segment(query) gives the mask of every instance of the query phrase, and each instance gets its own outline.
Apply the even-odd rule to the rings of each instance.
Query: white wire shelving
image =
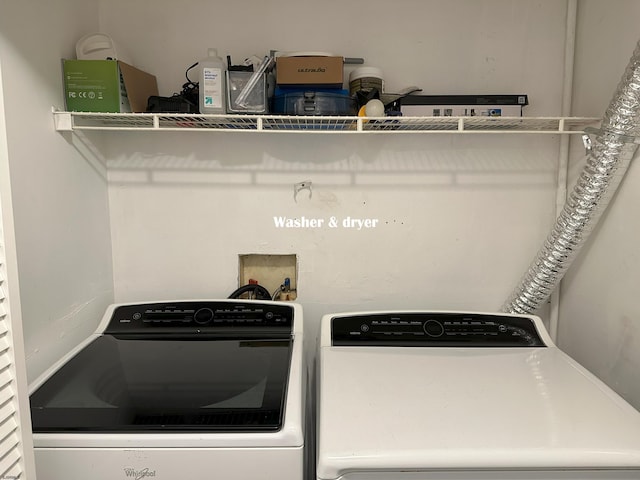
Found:
[[[93,113],[54,111],[55,128],[59,131],[181,131],[198,131],[274,133],[332,133],[336,134],[381,133],[524,133],[547,134],[580,134],[584,132],[584,128],[596,124],[600,119],[589,117],[410,117],[400,116],[373,118],[350,116],[303,116],[281,115],[219,115],[128,113]]]

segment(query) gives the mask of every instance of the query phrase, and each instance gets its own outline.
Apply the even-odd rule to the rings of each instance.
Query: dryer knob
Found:
[[[210,323],[214,317],[214,311],[209,308],[201,308],[195,312],[194,317],[194,321],[198,324],[202,325]]]

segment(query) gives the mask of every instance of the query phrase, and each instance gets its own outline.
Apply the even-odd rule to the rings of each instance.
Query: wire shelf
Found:
[[[114,113],[56,112],[54,114],[56,129],[60,131],[89,130],[152,131],[217,131],[313,133],[530,133],[575,134],[584,133],[584,128],[599,123],[599,118],[587,117],[407,117],[399,116],[372,118],[349,116],[299,116],[277,115],[214,115],[180,114]]]

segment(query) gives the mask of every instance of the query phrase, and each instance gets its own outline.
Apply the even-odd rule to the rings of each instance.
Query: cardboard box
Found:
[[[400,110],[403,116],[488,116],[492,117],[499,116],[522,116],[522,108],[529,104],[527,95],[423,95],[408,95],[400,100]]]
[[[121,61],[111,60],[63,60],[63,66],[65,103],[67,111],[124,113],[133,112],[145,112],[149,96],[158,95],[158,90],[156,77]]]
[[[343,57],[325,56],[292,56],[290,57],[282,56],[276,58],[276,84],[285,87],[308,87],[331,88],[342,88],[343,84],[343,67],[344,61]]]

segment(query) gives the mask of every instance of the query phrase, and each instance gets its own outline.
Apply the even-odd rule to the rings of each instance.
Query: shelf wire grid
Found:
[[[57,130],[68,130],[194,131],[302,132],[369,133],[395,132],[400,133],[422,132],[445,133],[557,133],[570,134],[583,133],[585,127],[596,124],[600,119],[591,117],[410,117],[394,116],[374,118],[347,116],[240,115],[157,114],[135,113],[105,113],[55,112]]]

